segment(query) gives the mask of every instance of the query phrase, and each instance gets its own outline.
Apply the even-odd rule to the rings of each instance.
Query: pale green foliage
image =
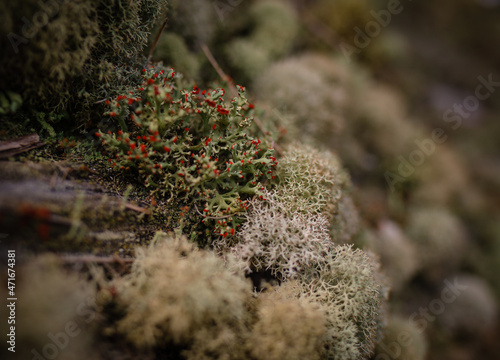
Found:
[[[117,293],[116,301],[119,308],[123,309],[125,316],[117,323],[116,331],[124,336],[137,347],[153,347],[173,345],[182,349],[187,359],[218,359],[237,358],[240,338],[245,331],[246,303],[250,295],[251,286],[248,281],[233,274],[225,268],[223,261],[211,252],[200,250],[184,238],[159,234],[155,240],[156,244],[145,250],[139,250],[130,275],[116,281],[115,285]]]
[[[4,93],[0,91],[0,115],[11,113],[15,113],[20,106],[22,105],[23,101],[20,95],[16,93],[10,92],[12,91],[8,91]]]
[[[343,169],[340,161],[336,155],[327,151],[319,151],[309,146],[296,144],[289,147],[284,156],[280,161],[280,172],[279,176],[280,182],[277,188],[276,200],[284,204],[282,208],[306,214],[321,215],[326,216],[330,224],[331,236],[335,242],[347,242],[353,234],[357,232],[360,218],[349,194],[350,180],[347,172]]]
[[[250,35],[244,38],[237,38],[228,44],[225,48],[225,52],[231,65],[243,75],[246,79],[251,79],[266,67],[274,60],[288,53],[292,46],[299,29],[297,16],[291,6],[283,1],[268,0],[270,1],[258,1],[253,4],[248,14],[252,25]]]
[[[190,52],[183,38],[180,36],[174,33],[167,32],[162,34],[155,50],[153,58],[156,60],[160,60],[166,65],[174,67],[177,70],[181,72],[189,78],[196,79],[200,68],[200,62],[195,55]]]
[[[321,307],[316,304],[299,299],[283,299],[279,292],[271,291],[261,295],[257,320],[247,341],[247,346],[253,359],[280,360],[284,359],[291,360],[321,360],[322,339],[326,331],[324,313]]]
[[[221,238],[215,243],[215,247],[221,252],[230,252],[245,262],[247,272],[256,272],[270,270],[272,274],[281,280],[284,280],[297,277],[301,271],[311,266],[315,266],[326,255],[333,245],[328,234],[328,221],[324,216],[290,211],[286,204],[277,200],[275,193],[265,193],[266,201],[252,201],[251,209],[246,216],[246,220],[241,229],[234,238]]]
[[[423,331],[407,318],[402,318],[397,316],[393,316],[388,321],[388,323],[384,333],[384,338],[382,342],[377,345],[375,358],[395,360],[424,360],[426,357],[427,342]]]
[[[99,132],[95,135],[102,138],[103,145],[115,155],[108,160],[116,170],[129,170],[138,174],[144,185],[170,202],[176,199],[179,207],[188,206],[199,215],[201,231],[205,230],[205,237],[188,225],[186,230],[202,244],[211,243],[211,236],[232,236],[241,222],[251,196],[263,197],[263,183],[265,178],[270,180],[274,177],[273,172],[277,164],[273,149],[259,139],[251,137],[248,130],[252,122],[252,111],[245,95],[245,88],[240,86],[238,95],[229,102],[224,99],[225,91],[221,88],[201,92],[197,86],[185,88],[175,75],[175,70],[148,71],[144,69],[144,80],[141,87],[109,101],[109,110],[105,115],[116,117],[122,129],[115,134]]]
[[[354,250],[349,246],[343,245],[328,253],[323,262],[316,267],[307,269],[297,282],[297,290],[300,296],[315,300],[325,306],[328,330],[328,334],[325,338],[327,359],[366,359],[372,352],[382,326],[383,309],[382,304],[386,291],[378,269],[379,265],[375,259],[358,249]]]
[[[409,219],[407,227],[407,234],[416,246],[418,259],[422,267],[432,272],[433,271],[449,270],[455,268],[463,257],[467,249],[468,241],[466,231],[460,220],[446,209],[437,207],[422,207],[413,209],[409,212]]]
[[[269,65],[270,61],[268,52],[264,49],[260,47],[260,45],[246,39],[236,39],[226,46],[226,56],[236,69],[244,74],[249,78],[253,78],[261,71]]]

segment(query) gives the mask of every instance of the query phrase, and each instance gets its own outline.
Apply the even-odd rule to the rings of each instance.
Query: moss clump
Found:
[[[355,35],[353,30],[356,26],[360,27],[364,27],[367,22],[371,20],[369,13],[373,6],[369,0],[327,0],[323,1],[319,1],[309,8],[308,11],[316,16],[318,20],[320,20],[341,37],[350,40],[351,36]]]
[[[381,160],[387,158],[395,161],[396,157],[410,152],[415,139],[423,129],[413,123],[409,118],[404,100],[396,91],[386,86],[372,84],[371,86],[367,86],[358,96],[358,105],[354,112],[355,122],[353,126],[357,141],[360,141],[366,149],[371,149]]]
[[[378,262],[360,249],[354,250],[349,246],[345,245],[337,247],[326,256],[323,262],[319,266],[310,268],[298,279],[296,291],[300,296],[323,304],[326,312],[327,326],[328,330],[324,339],[325,343],[325,358],[345,360],[356,359],[367,359],[372,354],[376,341],[380,340],[385,316],[383,304],[386,296],[386,289],[378,268]]]
[[[163,34],[160,39],[153,55],[154,59],[161,61],[165,64],[170,65],[177,69],[191,79],[197,79],[201,65],[199,60],[195,55],[191,53],[182,37],[173,33],[168,32]]]
[[[229,43],[225,48],[225,51],[228,61],[232,67],[236,69],[243,79],[252,79],[257,75],[274,60],[288,53],[292,46],[299,29],[297,17],[292,7],[285,2],[279,1],[257,1],[251,7],[248,14],[249,28],[250,35],[243,38],[237,38]]]
[[[445,207],[454,205],[458,203],[462,207],[471,213],[475,211],[480,211],[478,205],[481,201],[478,197],[479,195],[474,183],[471,178],[466,164],[453,149],[446,144],[441,144],[439,147],[413,175],[411,180],[415,181],[415,190],[412,196],[413,202],[417,204],[426,204]]]
[[[184,39],[190,48],[197,47],[202,44],[210,44],[214,37],[219,21],[215,8],[217,4],[203,0],[173,0],[168,2],[171,8],[171,15],[169,21],[169,26],[173,31]]]
[[[468,243],[467,232],[460,220],[446,209],[439,207],[421,207],[412,209],[409,214],[409,219],[406,230],[407,234],[414,244],[417,250],[417,255],[419,262],[424,270],[429,274],[433,274],[439,277],[456,268],[462,259],[468,247]]]
[[[284,359],[297,360],[307,359],[312,360],[321,360],[322,340],[326,331],[324,313],[321,307],[316,304],[299,299],[285,299],[279,292],[271,291],[260,296],[260,302],[257,315],[258,318],[247,341],[247,345],[252,359],[259,359],[280,360]]]
[[[393,316],[388,321],[388,323],[384,333],[384,338],[376,347],[375,358],[395,360],[423,360],[426,358],[427,342],[422,330],[417,327],[410,321],[401,317]]]
[[[402,290],[406,284],[418,270],[420,265],[416,247],[397,224],[387,220],[379,222],[377,229],[368,230],[363,234],[363,238],[366,248],[379,255],[383,270],[391,282],[391,291],[396,292]]]
[[[57,258],[51,255],[45,255],[34,258],[23,258],[28,262],[16,264],[16,285],[15,292],[18,298],[16,312],[15,326],[17,330],[15,351],[13,359],[24,359],[36,357],[36,353],[43,355],[47,358],[59,356],[69,360],[81,360],[91,358],[95,355],[91,351],[93,331],[89,326],[96,318],[94,292],[91,285],[76,275],[65,272]],[[18,262],[22,257],[17,256]]]
[[[460,285],[461,290],[453,301],[446,305],[446,309],[438,318],[439,323],[448,332],[457,335],[463,334],[472,337],[480,337],[490,333],[495,326],[495,321],[498,317],[499,311],[499,307],[497,301],[490,285],[484,280],[478,277],[470,275],[459,275],[453,281]]]
[[[345,125],[343,114],[343,103],[347,100],[344,91],[336,89],[332,92],[332,87],[319,71],[307,64],[308,56],[301,56],[275,63],[266,70],[254,77],[253,88],[257,98],[265,103],[271,104],[285,114],[289,116],[294,125],[301,131],[300,138],[302,142],[319,141],[323,144],[331,144],[335,142]]]
[[[116,290],[116,296],[104,307],[110,309],[112,303],[116,314],[122,314],[113,321],[107,333],[124,337],[137,348],[152,349],[163,349],[164,353],[170,351],[176,351],[187,359],[236,359],[241,357],[242,345],[242,337],[246,332],[246,326],[251,286],[250,282],[233,274],[226,269],[223,261],[210,252],[200,250],[184,238],[159,234],[155,238],[156,244],[145,250],[138,250],[130,275],[115,280],[112,284]]]
[[[142,54],[150,30],[165,4],[163,0],[144,0],[131,2],[122,0],[105,1],[101,0],[81,0],[61,3],[57,1],[47,2],[45,7],[35,0],[24,0],[19,2],[12,2],[5,6],[5,17],[10,20],[8,29],[1,33],[0,46],[5,49],[4,60],[0,75],[3,80],[0,91],[13,91],[20,94],[32,111],[51,112],[71,114],[74,122],[68,126],[80,125],[82,121],[94,117],[96,109],[95,102],[104,98],[110,94],[115,94],[126,86],[138,80],[140,68],[144,61]],[[22,19],[34,24],[26,26]],[[13,40],[12,33],[18,36]]]

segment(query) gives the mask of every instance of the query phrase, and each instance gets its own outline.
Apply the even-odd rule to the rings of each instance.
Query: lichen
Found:
[[[266,148],[260,139],[250,136],[246,130],[252,122],[252,108],[246,99],[244,87],[239,86],[239,94],[228,103],[224,99],[225,90],[221,88],[200,91],[199,87],[183,88],[181,83],[177,83],[173,69],[156,71],[144,69],[144,82],[139,88],[107,101],[109,108],[105,115],[116,119],[121,129],[115,133],[96,133],[110,153],[109,163],[114,169],[133,172],[146,187],[166,201],[174,201],[187,211],[196,211],[205,230],[203,242],[210,243],[211,234],[225,237],[233,235],[242,221],[251,196],[263,198],[263,179],[274,179],[273,170],[277,163],[271,147]],[[191,236],[198,237],[199,233],[190,228]]]
[[[316,267],[308,268],[296,283],[299,296],[307,299],[311,299],[325,306],[328,332],[325,338],[325,358],[330,359],[338,359],[345,360],[357,358],[367,359],[372,353],[376,342],[380,339],[384,324],[385,311],[382,305],[387,295],[387,290],[383,278],[379,272],[379,265],[375,259],[359,249],[354,250],[351,246],[343,245],[328,253],[323,262]]]
[[[251,288],[250,282],[226,269],[223,261],[211,252],[200,250],[184,238],[165,234],[157,234],[153,244],[147,249],[137,251],[137,258],[133,265],[130,275],[114,280],[108,287],[112,287],[117,294],[101,306],[109,309],[111,302],[116,307],[115,314],[121,314],[111,322],[107,331],[108,335],[114,334],[124,337],[137,348],[154,348],[169,351],[175,349],[187,359],[205,358],[210,359],[236,359],[240,357],[242,349],[241,343],[249,320],[247,307],[250,300]]]

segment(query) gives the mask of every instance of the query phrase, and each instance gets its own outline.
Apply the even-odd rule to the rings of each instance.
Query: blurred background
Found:
[[[215,78],[225,87],[232,83],[245,85],[267,134],[283,149],[297,141],[336,152],[351,175],[353,201],[342,205],[347,239],[338,239],[377,254],[391,288],[385,336],[372,359],[437,360],[500,359],[500,0],[451,0],[431,1],[391,0],[171,0],[148,38],[142,34],[121,38],[112,31],[116,27],[125,32],[139,25],[114,17],[105,31],[93,25],[107,23],[108,8],[93,0],[72,2],[34,37],[28,48],[20,38],[7,37],[22,26],[21,13],[31,20],[39,9],[36,1],[27,0],[12,4],[0,3],[3,67],[0,71],[0,113],[2,120],[0,135],[2,141],[34,130],[42,136],[55,137],[54,128],[70,134],[93,134],[101,123],[102,99],[113,97],[140,77],[131,70],[139,55],[175,68],[199,86],[212,86]],[[13,43],[24,51],[22,58],[13,53]]]

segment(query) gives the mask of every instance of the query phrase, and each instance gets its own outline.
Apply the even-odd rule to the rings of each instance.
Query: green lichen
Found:
[[[179,207],[187,207],[186,211],[196,211],[207,230],[203,242],[209,242],[211,234],[224,237],[233,235],[242,219],[251,197],[263,197],[263,179],[271,179],[276,160],[273,156],[273,149],[265,147],[260,140],[249,135],[246,131],[252,121],[250,108],[243,87],[239,87],[239,95],[227,103],[224,99],[224,90],[220,88],[200,92],[198,87],[186,89],[176,81],[173,69],[165,71],[144,70],[144,82],[139,89],[135,89],[108,102],[110,109],[104,114],[116,119],[121,128],[117,133],[96,133],[110,152],[109,163],[117,170],[123,170],[135,174],[142,183],[161,199],[169,202],[176,201]]]

